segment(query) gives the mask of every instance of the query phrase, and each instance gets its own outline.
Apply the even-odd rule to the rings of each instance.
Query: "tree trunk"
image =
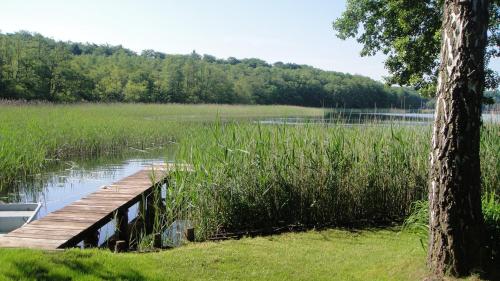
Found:
[[[484,61],[488,21],[488,0],[445,0],[442,37],[441,62],[438,82],[436,111],[432,142],[429,200],[430,204],[430,241],[428,261],[432,271],[439,275],[449,274],[457,276],[469,274],[481,265],[481,253],[483,226],[483,219],[481,207],[481,188],[479,151],[481,114],[481,101],[484,88]]]

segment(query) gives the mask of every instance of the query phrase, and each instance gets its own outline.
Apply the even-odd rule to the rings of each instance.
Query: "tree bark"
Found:
[[[432,141],[429,200],[430,204],[430,234],[428,262],[434,274],[460,276],[468,274],[481,266],[481,255],[483,224],[481,205],[481,186],[479,150],[481,118],[481,101],[484,88],[485,51],[488,22],[488,0],[445,0],[444,7],[441,56],[441,62],[437,90],[437,100]]]

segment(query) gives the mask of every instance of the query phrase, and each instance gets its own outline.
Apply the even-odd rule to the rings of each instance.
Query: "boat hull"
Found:
[[[41,206],[41,203],[12,203],[10,204],[0,204],[0,235],[7,233],[16,229],[32,221],[36,216]]]

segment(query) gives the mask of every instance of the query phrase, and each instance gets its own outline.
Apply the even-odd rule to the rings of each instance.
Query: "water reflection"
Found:
[[[144,153],[130,152],[120,155],[110,156],[93,159],[85,159],[63,162],[49,168],[47,172],[32,176],[11,186],[0,195],[2,201],[11,202],[42,202],[42,207],[37,217],[38,219],[73,202],[97,190],[103,186],[115,182],[140,170],[147,165],[164,162],[173,158],[173,147],[166,147]]]
[[[431,125],[434,119],[434,113],[429,111],[403,111],[399,110],[389,111],[365,110],[358,110],[354,109],[348,110],[327,110],[323,117],[287,117],[269,118],[256,120],[257,123],[264,124],[287,124],[291,125],[314,124],[330,124],[350,126],[371,124],[369,125],[407,125],[411,126],[418,125]],[[482,119],[484,123],[500,123],[500,114],[492,112],[482,113]]]

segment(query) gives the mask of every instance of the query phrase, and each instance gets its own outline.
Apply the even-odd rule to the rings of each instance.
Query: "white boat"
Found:
[[[4,234],[8,233],[32,221],[36,216],[41,206],[41,203],[8,203],[6,204],[0,204],[0,236]]]

